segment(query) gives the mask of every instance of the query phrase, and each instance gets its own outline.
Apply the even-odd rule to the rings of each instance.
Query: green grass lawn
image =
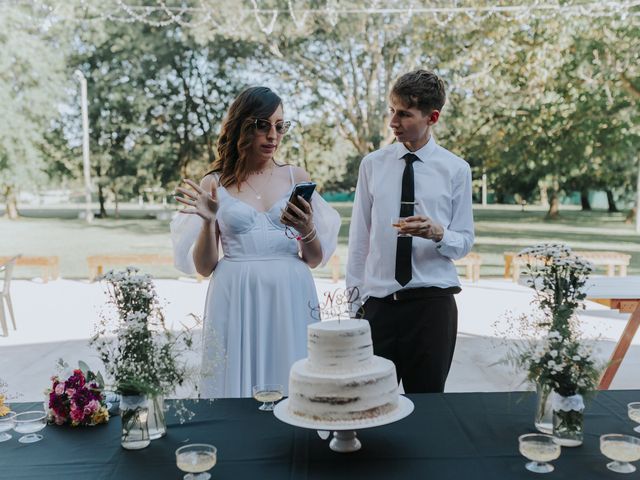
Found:
[[[124,210],[122,219],[98,219],[89,225],[68,212],[52,210],[28,213],[28,216],[15,221],[0,217],[0,256],[21,253],[25,255],[56,255],[60,257],[61,275],[66,278],[88,278],[86,257],[90,255],[141,253],[171,254],[168,221],[149,218],[148,211]],[[623,252],[633,255],[628,274],[640,275],[640,237],[635,233],[634,226],[624,223],[624,214],[601,211],[584,212],[573,209],[562,210],[560,219],[553,221],[545,220],[545,211],[528,207],[524,212],[518,208],[492,206],[488,208],[477,207],[474,212],[476,227],[476,243],[473,249],[483,256],[482,277],[501,276],[504,270],[503,251],[516,251],[539,242],[563,242],[577,250],[602,250]],[[350,203],[335,203],[343,219],[338,248],[343,272],[346,261],[348,232],[351,209]],[[157,277],[175,277],[179,273],[170,266],[155,266],[143,265],[143,270]],[[18,266],[15,272],[15,278],[31,278],[40,275],[39,269]],[[331,270],[326,266],[315,273],[319,276],[328,276]]]

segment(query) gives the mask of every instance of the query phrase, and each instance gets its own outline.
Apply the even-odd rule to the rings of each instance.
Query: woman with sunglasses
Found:
[[[205,307],[203,342],[203,380],[201,386],[202,397],[251,397],[253,384],[279,384],[287,388],[289,371],[293,362],[306,356],[306,326],[317,319],[318,298],[310,269],[327,262],[335,249],[340,222],[339,214],[315,192],[309,203],[299,196],[297,205],[287,201],[296,183],[309,181],[309,174],[302,168],[278,164],[273,157],[291,123],[284,120],[282,100],[267,87],[252,87],[243,91],[232,104],[224,121],[218,143],[218,159],[199,184],[187,179],[177,190],[176,200],[187,206],[171,223],[176,267],[183,272],[211,276]],[[219,244],[224,255],[219,259]]]

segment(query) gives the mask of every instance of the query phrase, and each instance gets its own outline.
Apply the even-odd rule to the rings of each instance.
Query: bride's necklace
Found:
[[[254,195],[257,200],[261,200],[262,198],[262,194],[255,189],[249,182],[246,178],[245,182],[251,189],[254,193]],[[271,167],[269,177],[264,187],[265,191],[266,190],[270,183],[274,168],[275,167]],[[257,174],[262,174],[264,171],[260,172],[257,172]]]

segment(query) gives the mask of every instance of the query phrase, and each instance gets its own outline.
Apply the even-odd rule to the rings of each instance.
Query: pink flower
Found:
[[[73,422],[78,423],[82,421],[84,417],[84,411],[79,409],[73,408],[73,406],[70,412],[70,415]]]
[[[99,402],[95,400],[91,400],[84,408],[84,414],[86,415],[90,415],[100,408],[100,404]]]
[[[65,423],[67,419],[66,418],[66,417],[54,413],[54,421],[57,425],[61,425]]]
[[[57,396],[58,395],[62,395],[64,392],[64,384],[60,383],[59,383],[55,386],[54,390]]]
[[[65,392],[70,398],[75,394],[76,390],[72,388],[67,388]]]

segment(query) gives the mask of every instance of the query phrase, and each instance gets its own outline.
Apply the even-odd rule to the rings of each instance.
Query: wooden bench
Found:
[[[480,276],[480,269],[482,262],[482,257],[477,252],[471,252],[462,258],[454,261],[455,266],[466,266],[466,279],[475,282],[479,280]]]
[[[606,270],[607,276],[615,276],[615,270],[618,266],[619,276],[627,276],[627,268],[630,262],[631,255],[610,251],[573,251],[574,254],[581,257],[590,262],[595,266],[605,266]],[[535,258],[518,257],[516,252],[504,252],[505,267],[504,274],[505,278],[512,278],[514,282],[518,281],[520,273],[520,268],[531,262],[535,261]]]
[[[87,257],[87,262],[89,270],[89,279],[94,280],[99,276],[103,274],[106,266],[114,266],[112,265],[126,266],[130,265],[137,266],[141,264],[162,265],[173,265],[173,258],[171,255],[149,254],[119,254],[117,255],[96,255]]]
[[[59,275],[59,256],[22,256],[17,259],[15,266],[41,267],[43,283],[47,283],[51,279],[56,279]],[[10,256],[0,257],[0,264],[2,264],[13,258]]]
[[[456,266],[466,266],[465,275],[468,280],[478,281],[480,277],[480,267],[482,263],[482,257],[477,253],[471,251],[468,255],[461,259],[453,261]],[[331,277],[333,283],[337,283],[341,277],[341,261],[339,255],[335,254],[329,259],[328,264],[331,269]]]

